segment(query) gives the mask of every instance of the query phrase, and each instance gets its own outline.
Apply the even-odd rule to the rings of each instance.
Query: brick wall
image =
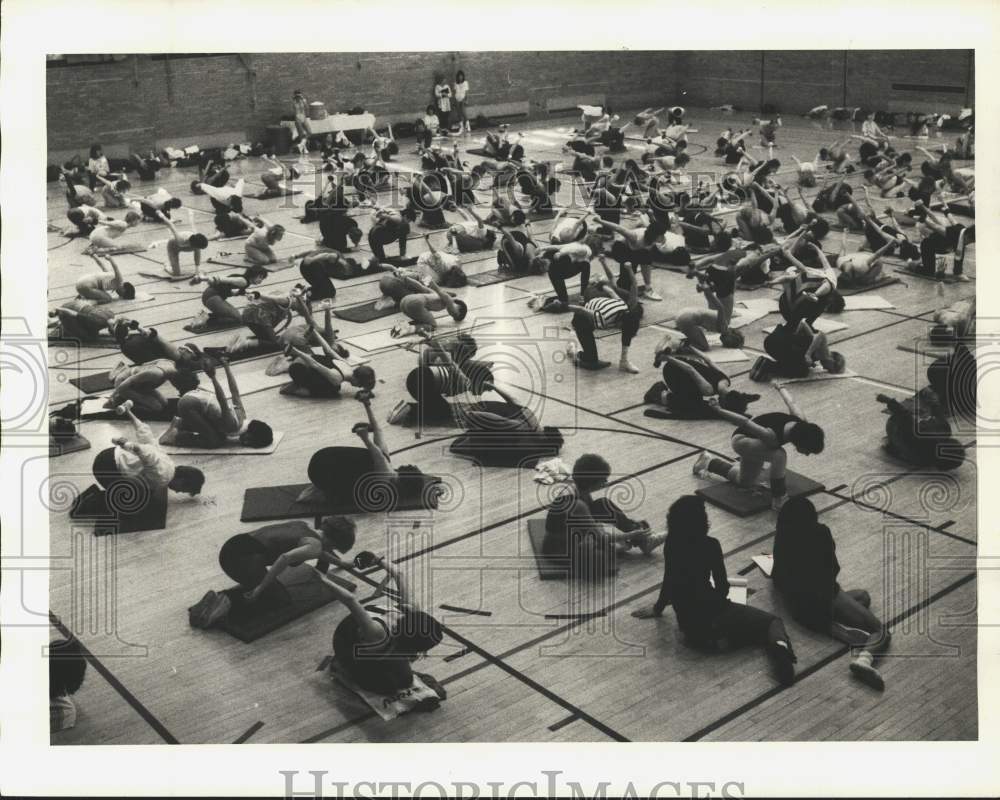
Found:
[[[617,108],[673,101],[675,71],[673,52],[604,52],[520,52],[260,54],[209,56],[159,61],[141,55],[115,63],[48,68],[47,79],[48,145],[52,155],[84,149],[93,141],[100,141],[111,154],[160,143],[211,143],[213,136],[243,131],[245,138],[262,138],[265,127],[289,112],[292,91],[300,87],[311,100],[322,100],[331,112],[359,105],[378,116],[421,112],[428,105],[436,71],[452,76],[459,67],[465,70],[471,86],[469,103],[483,105],[517,101],[528,102],[532,118],[548,116],[546,101],[553,97],[600,96]]]
[[[48,144],[52,161],[85,149],[92,141],[100,141],[111,156],[158,144],[223,144],[238,138],[261,139],[266,126],[290,111],[291,91],[301,87],[311,99],[322,100],[332,112],[360,105],[380,117],[419,113],[430,100],[434,73],[465,69],[471,83],[470,104],[526,103],[532,118],[545,118],[550,98],[603,97],[616,109],[674,102],[697,108],[728,103],[757,111],[763,101],[789,113],[798,113],[820,103],[889,108],[921,100],[920,93],[892,89],[893,83],[965,87],[972,98],[971,50],[942,51],[691,51],[519,52],[260,54],[205,56],[158,61],[143,55],[108,64],[89,64],[47,69]],[[966,94],[932,93],[924,99],[933,104],[965,104]]]

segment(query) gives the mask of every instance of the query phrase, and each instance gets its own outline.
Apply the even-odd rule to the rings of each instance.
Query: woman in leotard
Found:
[[[824,448],[824,432],[818,425],[808,422],[784,386],[774,384],[790,412],[768,412],[749,419],[721,408],[716,409],[718,416],[733,423],[737,427],[732,436],[732,447],[741,459],[736,463],[710,456],[707,451],[702,453],[693,466],[693,473],[702,479],[713,473],[744,489],[753,490],[766,464],[769,468],[769,480],[773,509],[779,509],[787,499],[786,470],[787,454],[783,446],[790,444],[802,455],[820,454]]]
[[[260,285],[269,273],[264,267],[254,266],[248,268],[241,274],[232,274],[225,276],[207,276],[199,275],[192,279],[192,283],[203,282],[207,284],[201,296],[202,306],[219,322],[242,324],[241,312],[228,301],[235,296],[244,296],[251,287]]]
[[[106,270],[99,256],[94,253],[89,253],[101,270],[100,273],[84,275],[76,283],[75,288],[78,296],[85,299],[92,300],[99,304],[111,302],[116,299],[131,300],[135,298],[135,289],[132,284],[123,280],[119,267],[111,256],[104,256],[111,268],[110,272]]]
[[[733,389],[729,377],[717,367],[705,353],[700,352],[683,343],[679,348],[670,353],[657,353],[655,364],[662,364],[662,381],[655,384],[647,391],[644,400],[649,403],[666,408],[671,414],[684,418],[700,419],[715,418],[714,407],[707,402],[708,398],[717,398],[720,407],[739,414],[745,414],[749,404],[760,399],[760,395],[740,392]]]

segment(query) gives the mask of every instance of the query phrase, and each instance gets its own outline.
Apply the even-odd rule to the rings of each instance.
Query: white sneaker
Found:
[[[391,297],[385,296],[377,300],[373,306],[375,310],[381,311],[391,307],[395,307],[396,303]]]
[[[656,301],[662,301],[663,297],[659,294],[651,287],[647,286],[644,294],[644,298],[649,300]]]
[[[627,358],[621,358],[619,364],[619,370],[623,372],[634,374],[638,374],[640,372],[639,368],[635,367]]]
[[[694,475],[700,478],[704,478],[708,477],[708,468],[711,458],[707,451],[702,451],[693,466],[692,471]]]
[[[788,499],[788,495],[783,495],[781,496],[773,497],[771,505],[772,509],[779,512]]]

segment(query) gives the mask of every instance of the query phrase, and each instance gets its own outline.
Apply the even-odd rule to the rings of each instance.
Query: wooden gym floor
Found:
[[[843,314],[847,328],[830,337],[857,377],[793,385],[795,398],[827,432],[827,450],[819,457],[792,456],[790,466],[827,486],[814,500],[836,538],[844,588],[868,588],[877,614],[894,625],[893,649],[882,666],[888,688],[881,695],[851,680],[845,648],[786,619],[799,659],[796,685],[780,691],[761,652],[750,650],[709,657],[684,647],[669,608],[661,620],[635,620],[630,612],[653,601],[663,572],[662,554],[625,556],[616,581],[582,603],[565,581],[539,581],[527,542],[527,520],[539,517],[550,493],[526,471],[480,468],[447,453],[455,430],[383,426],[396,460],[445,477],[453,491],[439,511],[358,518],[358,549],[391,550],[410,572],[418,597],[447,627],[445,642],[417,667],[441,680],[450,695],[438,711],[381,722],[361,701],[318,671],[345,608],[335,602],[247,646],[219,631],[190,629],[186,610],[208,589],[228,586],[216,558],[225,539],[255,526],[238,522],[245,487],[305,481],[307,459],[319,446],[354,443],[349,427],[363,415],[353,399],[305,400],[279,395],[281,382],[262,373],[270,357],[234,365],[249,412],[286,434],[275,454],[263,457],[176,457],[205,471],[214,505],[171,499],[167,530],[99,538],[71,526],[61,485],[88,486],[93,456],[126,428],[122,423],[88,422],[81,426],[93,449],[50,460],[51,552],[67,566],[51,573],[50,606],[55,623],[73,629],[95,657],[78,701],[78,726],[51,738],[56,744],[120,744],[355,741],[444,742],[486,741],[975,739],[977,735],[975,557],[977,552],[975,447],[969,447],[970,463],[947,476],[915,472],[883,455],[879,391],[904,397],[924,385],[925,360],[896,347],[925,335],[934,310],[975,294],[975,283],[948,285],[908,278],[876,292],[895,308]],[[561,458],[570,463],[583,452],[601,453],[612,463],[615,497],[659,529],[672,500],[699,487],[689,468],[704,447],[728,452],[729,426],[718,422],[671,422],[643,417],[642,394],[658,377],[651,358],[661,330],[642,330],[631,350],[640,375],[578,372],[564,360],[569,317],[534,314],[526,305],[531,293],[549,289],[544,275],[458,292],[467,302],[482,356],[496,361],[499,381],[567,439]],[[136,306],[132,314],[171,340],[222,345],[232,333],[192,336],[181,328],[199,309],[200,288],[136,277],[166,255],[157,250],[117,259],[130,279],[156,299]],[[781,604],[750,557],[770,550],[774,513],[740,519],[710,507],[711,531],[722,543],[730,575],[747,574],[753,605],[782,613]],[[335,321],[354,355],[368,358],[381,379],[373,406],[381,420],[404,394],[403,379],[418,357],[387,337],[393,317],[362,324]],[[121,358],[115,351],[53,347],[49,351],[51,407],[58,407],[78,396],[68,378],[107,370]],[[95,270],[80,241],[49,232],[49,307],[73,297],[76,277]],[[794,181],[793,153],[804,160],[850,128],[787,118],[777,137],[783,177]],[[691,110],[692,173],[723,170],[711,153],[719,130],[749,125],[750,115]],[[289,201],[246,202],[248,209],[288,228],[279,255],[307,249],[319,230],[299,223],[301,194]],[[671,319],[681,307],[703,302],[681,274],[656,269],[653,282],[665,301],[645,305],[644,328]],[[163,186],[183,199],[200,231],[213,232],[208,198],[190,195],[191,169],[172,169],[132,189],[139,195]],[[762,392],[756,413],[784,407],[776,393],[746,378],[773,315],[746,327],[748,360],[725,365],[738,388]],[[529,158],[556,161],[574,118],[520,126]],[[377,297],[377,278],[338,283],[337,308]],[[61,229],[66,205],[58,184],[49,184],[49,223]],[[143,223],[123,240],[147,243],[169,235],[162,226]],[[262,165],[251,158],[230,166],[254,191]],[[469,274],[496,268],[494,253],[464,256]],[[264,289],[285,289],[301,279],[294,268],[269,277]],[[228,250],[241,261],[242,242],[212,243],[209,256]],[[598,341],[604,358],[617,358],[618,335]],[[416,167],[412,141],[403,141],[398,163]],[[477,146],[481,133],[457,137],[461,147]],[[552,223],[543,220],[532,227],[543,242]],[[975,249],[970,248],[965,271],[975,277]],[[774,294],[766,289],[738,295],[738,300]],[[831,233],[826,250],[839,249],[839,233]],[[413,255],[425,248],[419,237],[409,244]],[[479,614],[440,610],[443,603]],[[902,136],[897,147],[920,144]]]

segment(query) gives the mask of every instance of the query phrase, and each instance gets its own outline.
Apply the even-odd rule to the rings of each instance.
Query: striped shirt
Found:
[[[620,326],[623,316],[628,313],[628,305],[619,298],[602,297],[587,301],[585,307],[594,314],[596,328],[602,330]]]

